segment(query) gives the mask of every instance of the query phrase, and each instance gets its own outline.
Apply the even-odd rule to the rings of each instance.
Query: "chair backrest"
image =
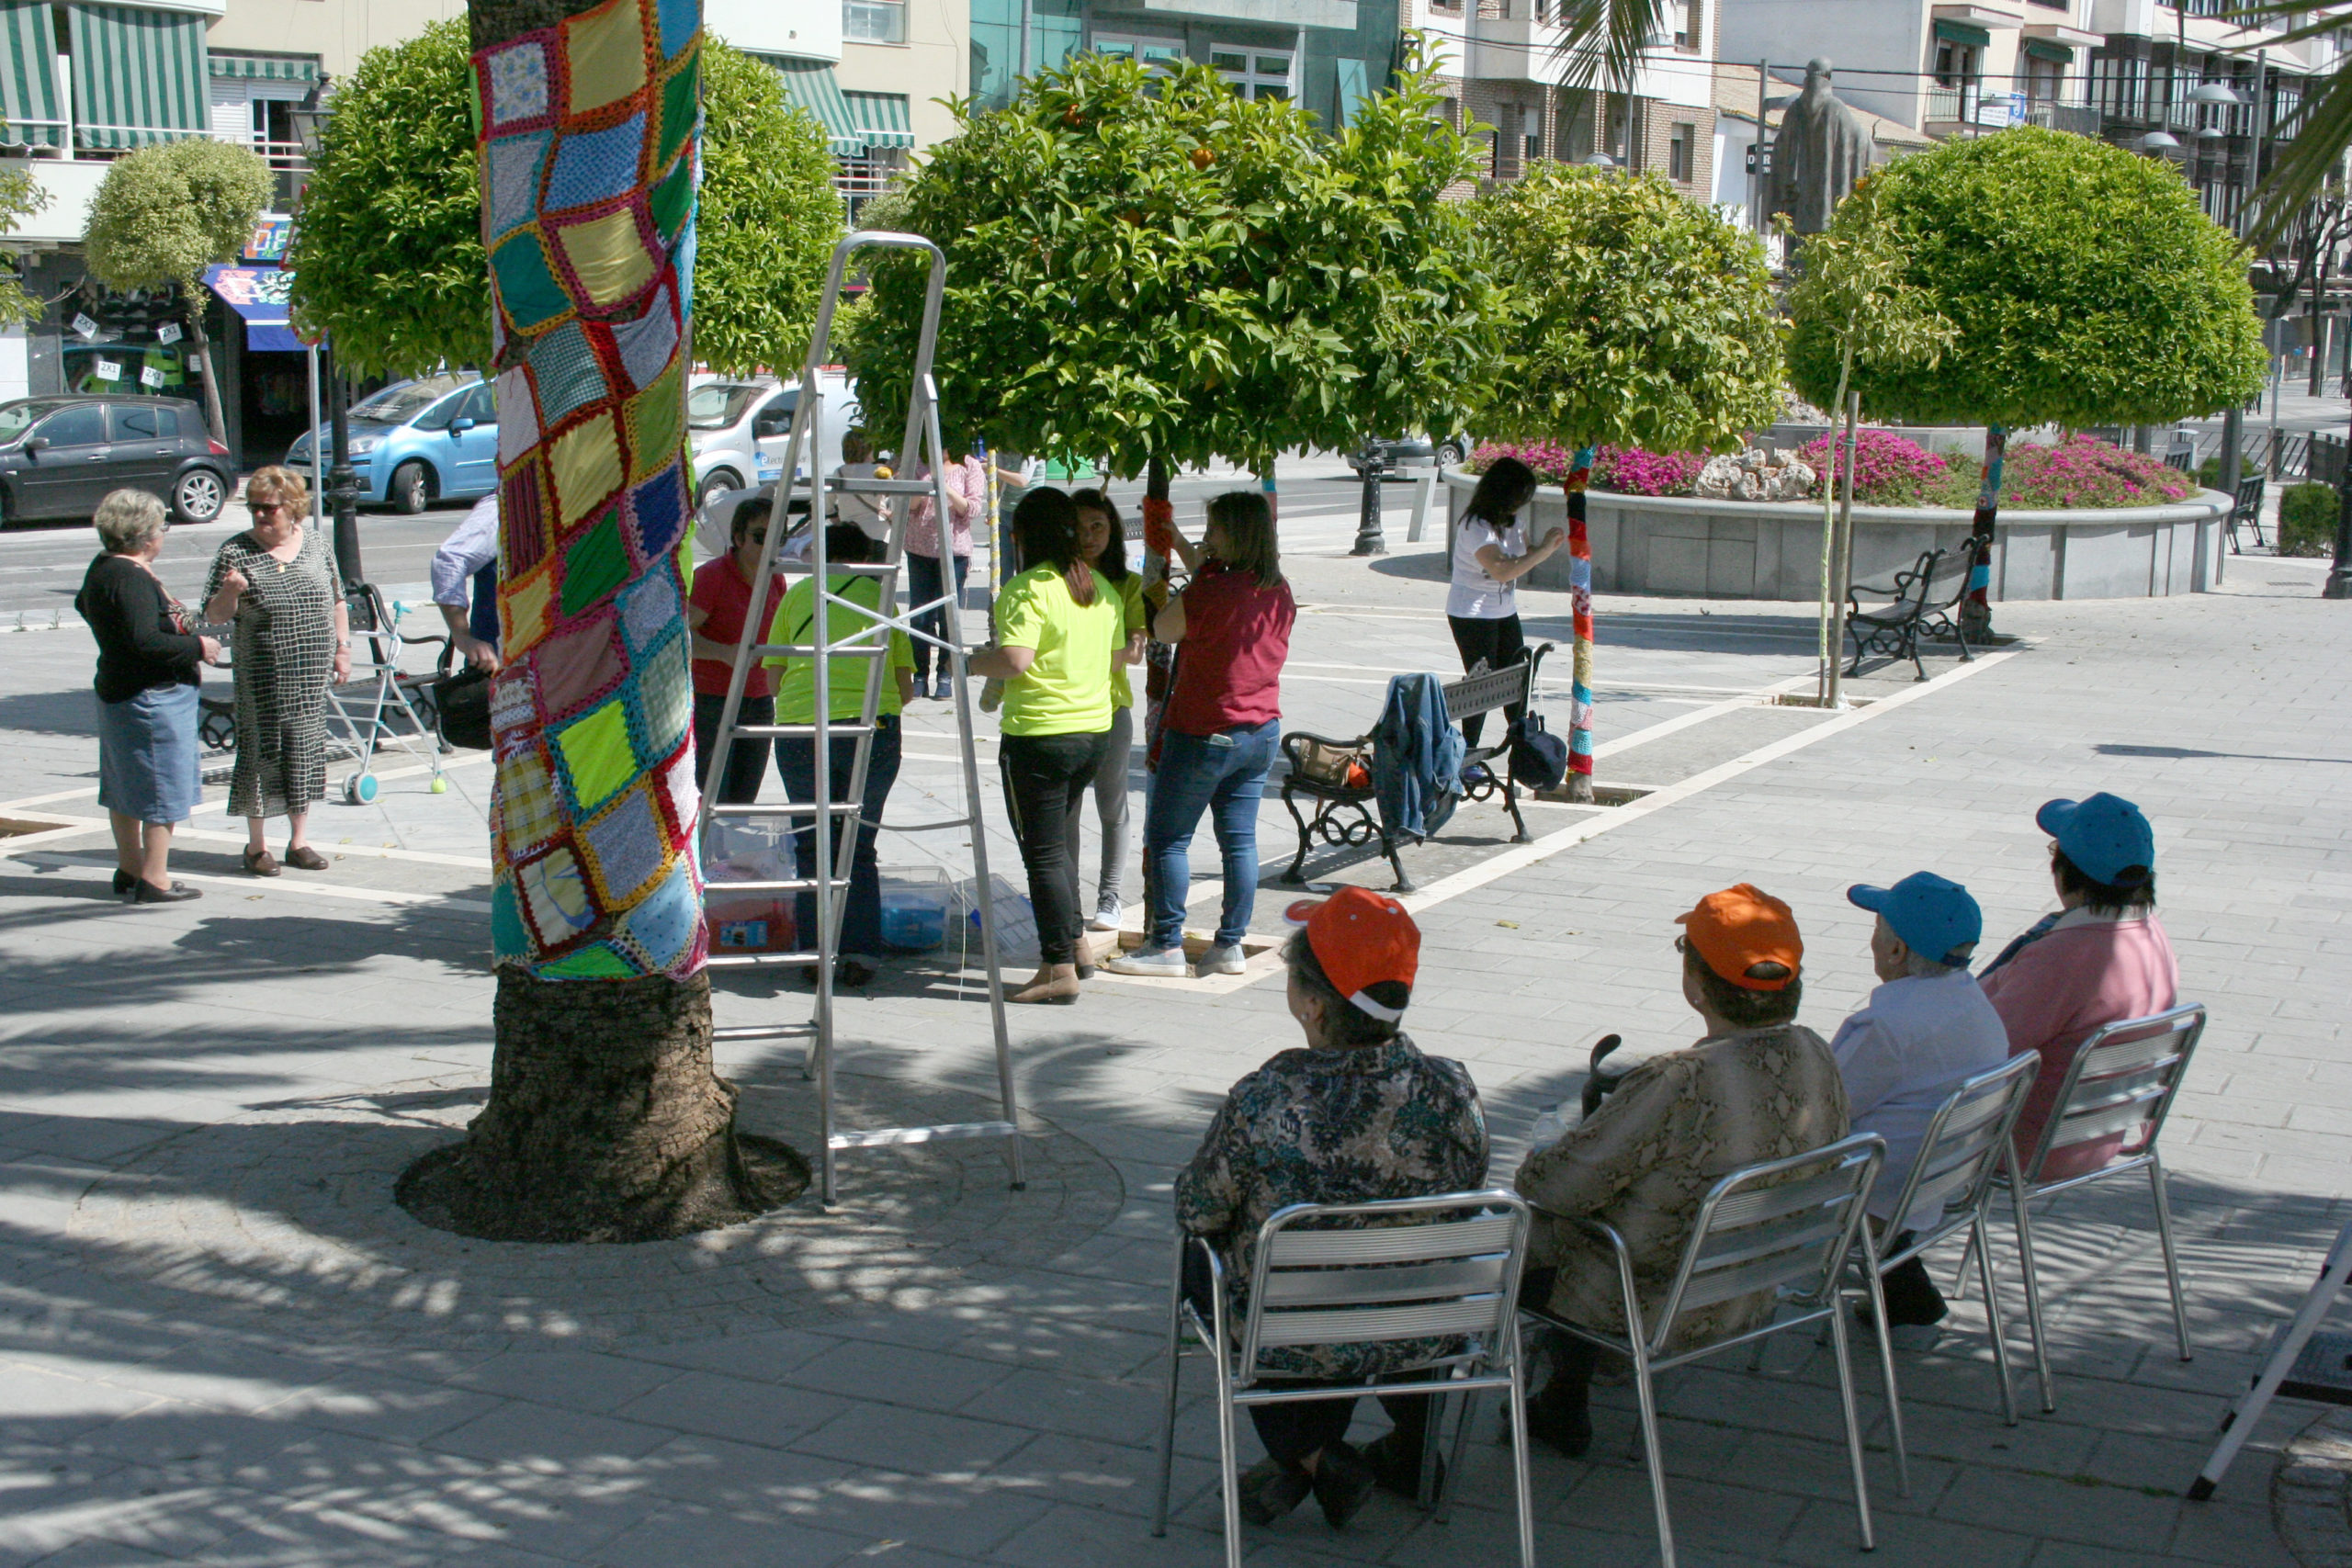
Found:
[[[1528,701],[1535,668],[1532,660],[1524,659],[1498,669],[1479,669],[1442,686],[1442,694],[1450,722]]]
[[[1835,1296],[1845,1258],[1858,1235],[1869,1194],[1883,1159],[1885,1142],[1875,1134],[1858,1134],[1797,1156],[1740,1168],[1720,1179],[1702,1201],[1675,1279],[1650,1332],[1652,1355],[1663,1355],[1676,1319],[1689,1312],[1757,1292],[1780,1292],[1815,1306]]]
[[[1481,1335],[1495,1348],[1511,1325],[1530,1227],[1530,1210],[1515,1193],[1498,1189],[1347,1205],[1291,1205],[1271,1215],[1259,1232],[1238,1362],[1242,1382],[1278,1373],[1257,1366],[1261,1349],[1318,1345],[1346,1345]]]
[[[1934,1203],[1936,1217],[1923,1229],[1931,1233],[1974,1212],[1996,1172],[2015,1123],[2034,1087],[2041,1059],[2037,1052],[2024,1052],[1996,1067],[1963,1079],[1935,1113],[1923,1136],[1917,1159],[1904,1185],[1890,1228],[1898,1232],[1923,1204]]]
[[[2193,468],[2195,449],[2193,446],[2183,445],[2171,447],[2164,454],[2163,462],[2167,468],[2181,471],[2188,471]]]
[[[2034,1184],[2052,1154],[2121,1132],[2127,1134],[2121,1153],[2139,1154],[2154,1147],[2205,1025],[2206,1012],[2202,1005],[2188,1005],[2145,1018],[2115,1021],[2102,1027],[2084,1041],[2068,1070],[2036,1147],[2023,1163],[2024,1179]]]
[[[1938,552],[1927,570],[1928,587],[1922,597],[1923,608],[1932,611],[1951,608],[1965,595],[1973,567],[1973,556],[1965,548]]]
[[[2258,516],[2265,483],[2264,476],[2256,474],[2242,477],[2238,482],[2233,513],[2233,521],[2251,521]]]

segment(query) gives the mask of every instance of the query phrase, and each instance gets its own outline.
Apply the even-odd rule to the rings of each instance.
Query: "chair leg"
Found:
[[[1868,1292],[1878,1328],[1877,1337],[1884,1393],[1888,1410],[1890,1431],[1899,1495],[1907,1498],[1911,1494],[1907,1460],[1907,1449],[1893,1350],[1893,1343],[1880,1273],[1866,1264]],[[1838,1312],[1832,1318],[1842,1325],[1842,1299]],[[1838,1354],[1845,1355],[1841,1338]]]
[[[1532,840],[1517,799],[1517,793],[1506,772],[1504,786],[1504,794],[1507,808],[1516,827],[1516,834],[1513,842],[1527,843]],[[1506,770],[1510,765],[1506,755]]]
[[[2030,1331],[2044,1414],[2055,1413],[2054,1387],[2049,1361],[2025,1184],[2014,1179],[2009,1186],[2018,1236]]]
[[[1382,825],[1379,829],[1384,852],[1395,873],[1396,881],[1392,891],[1399,893],[1415,891],[1414,886],[1403,866],[1394,836]]]
[[[1924,682],[1928,680],[1919,651],[1919,633],[1916,619],[1907,629],[1905,639],[1905,649],[1915,666],[1915,682]]]
[[[1984,1293],[1988,1331],[1996,1368],[2005,1424],[2013,1427],[2018,1423],[2013,1381],[2008,1360],[2005,1329],[1998,1304],[1996,1280],[1985,1231],[1985,1206],[1981,1204],[1971,1226],[1969,1249],[1977,1258],[1981,1284]]]
[[[1166,1534],[1171,1482],[1173,1436],[1178,1405],[1182,1359],[1182,1279],[1181,1254],[1176,1283],[1171,1289],[1167,1354],[1167,1373],[1163,1420],[1159,1434],[1155,1498],[1150,1533],[1157,1538]]]
[[[1301,882],[1303,865],[1310,846],[1310,823],[1299,812],[1293,791],[1285,786],[1281,798],[1297,828],[1297,844],[1293,862],[1283,880],[1294,884]],[[1318,804],[1317,819],[1321,817],[1321,809]]]
[[[1849,1349],[1849,1337],[1840,1303],[1840,1309],[1832,1313],[1829,1319],[1834,1345],[1862,1550],[1874,1550],[1874,1540],[1868,1495],[1864,1450]],[[1886,1342],[1886,1327],[1882,1302],[1880,1324],[1882,1346]],[[1873,1280],[1872,1298],[1880,1295]]]
[[[1238,1492],[1237,1408],[1232,1400],[1232,1379],[1223,1347],[1213,1348],[1213,1359],[1217,1370],[1217,1387],[1220,1485],[1227,1568],[1242,1568],[1243,1554]]]
[[[2148,1169],[2162,1253],[2169,1288],[2181,1360],[2187,1362],[2193,1359],[2185,1310],[2185,1303],[2172,1229],[2165,1172],[2160,1160],[2152,1150]]]
[[[1441,1524],[1448,1522],[1453,1490],[1458,1485],[1468,1438],[1479,1401],[1476,1393],[1464,1393],[1461,1397],[1461,1408],[1444,1474],[1441,1479],[1430,1463],[1441,1440],[1442,1401],[1426,1429],[1427,1433],[1421,1495],[1423,1506],[1432,1508],[1434,1519]]]
[[[1532,1522],[1532,1472],[1526,1416],[1525,1371],[1524,1356],[1514,1347],[1507,1417],[1510,1429],[1520,1552],[1521,1568],[1535,1568],[1536,1560]],[[1461,1444],[1457,1438],[1456,1464],[1460,1464]]]
[[[1949,1293],[1951,1300],[1962,1300],[1965,1298],[1970,1263],[1984,1244],[1982,1225],[1973,1228],[1954,1274]]]
[[[1654,1384],[1645,1348],[1637,1338],[1634,1342],[1634,1366],[1639,1412],[1641,1439],[1652,1491],[1658,1534],[1661,1568],[1677,1568],[1657,1418]]]

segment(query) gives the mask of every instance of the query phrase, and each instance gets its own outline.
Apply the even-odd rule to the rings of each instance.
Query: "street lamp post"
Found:
[[[326,393],[332,445],[332,463],[327,475],[327,500],[333,517],[333,538],[335,554],[346,584],[356,586],[365,581],[356,516],[357,482],[348,454],[347,389],[336,367],[333,343],[323,344],[318,361]],[[322,154],[331,114],[324,101],[328,83],[323,77],[288,115],[308,166],[315,166]],[[314,452],[319,434],[314,424],[311,434]],[[296,219],[299,225],[300,203],[298,198]]]

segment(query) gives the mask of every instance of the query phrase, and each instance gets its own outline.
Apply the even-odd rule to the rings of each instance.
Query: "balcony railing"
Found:
[[[2043,99],[2032,101],[2028,106],[2028,121],[2035,126],[2097,138],[2101,134],[2104,116],[2098,107],[2090,104]]]

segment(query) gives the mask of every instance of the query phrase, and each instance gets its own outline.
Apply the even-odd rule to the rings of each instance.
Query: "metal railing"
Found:
[[[2029,122],[2039,127],[2098,138],[2103,130],[2104,116],[2096,106],[2086,103],[2042,99],[2030,101],[2027,110]]]

